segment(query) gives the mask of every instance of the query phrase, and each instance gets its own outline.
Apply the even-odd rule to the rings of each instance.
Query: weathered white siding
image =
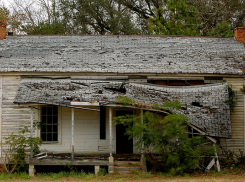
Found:
[[[13,103],[16,92],[17,92],[20,80],[20,76],[3,76],[2,79],[2,138],[3,138],[12,133],[16,133],[25,126],[30,126],[30,121],[31,117],[30,108],[18,106],[18,105]]]
[[[2,141],[2,134],[1,136],[2,130],[2,76],[0,76],[0,141]],[[0,157],[1,155],[1,147],[0,149]]]
[[[106,140],[100,140],[100,113],[96,111],[92,111],[79,109],[75,109],[74,116],[74,135],[75,153],[109,153],[109,124],[107,119],[106,128]],[[59,112],[60,112],[59,125],[60,123],[59,129],[60,127],[59,134],[59,142],[51,144],[43,144],[40,149],[55,152],[71,152],[71,108],[60,107]],[[115,137],[115,129],[113,129],[113,135]],[[113,141],[115,142],[114,137],[113,137]]]
[[[0,76],[0,107],[0,122],[0,131],[1,133],[0,138],[2,139],[13,132],[16,133],[25,126],[30,126],[31,113],[30,108],[18,105],[13,103],[20,81],[20,76]],[[108,108],[106,112],[107,117],[106,126],[106,140],[100,140],[99,136],[100,133],[99,112],[75,109],[75,133],[74,137],[75,143],[75,153],[109,153],[109,133]],[[234,90],[238,91],[238,104],[235,109],[235,113],[231,113],[232,139],[222,139],[220,144],[230,150],[237,152],[240,150],[245,150],[244,135],[245,120],[244,115],[244,97],[240,90],[244,82],[243,78],[225,78],[229,84],[232,84]],[[71,152],[71,108],[60,107],[59,111],[60,117],[59,143],[51,144],[43,144],[41,148],[49,151],[60,152]],[[115,154],[116,140],[115,125],[113,128],[113,151]],[[39,120],[39,111],[34,109],[36,115],[36,119]],[[36,131],[36,136],[40,136],[40,132]],[[113,109],[113,116],[115,116],[115,109]]]
[[[245,151],[244,134],[244,96],[240,91],[240,87],[241,89],[244,83],[243,78],[224,78],[228,83],[232,85],[233,89],[233,90],[237,91],[238,101],[237,105],[234,110],[236,112],[232,113],[231,114],[231,121],[232,135],[232,139],[222,139],[221,142],[221,146],[222,146],[238,154],[239,150]]]

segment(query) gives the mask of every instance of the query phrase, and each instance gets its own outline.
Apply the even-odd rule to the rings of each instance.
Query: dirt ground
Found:
[[[29,179],[12,179],[0,180],[1,181],[10,181],[29,182],[33,181],[42,182],[52,181],[67,182],[83,182],[87,181],[92,182],[105,182],[109,181],[118,182],[130,181],[134,182],[138,181],[143,182],[157,182],[161,181],[168,182],[241,182],[245,181],[245,173],[243,174],[202,174],[190,176],[178,177],[167,177],[163,175],[153,175],[151,174],[146,176],[134,175],[123,176],[121,175],[116,175],[96,176],[80,178],[64,177],[56,179],[46,176],[48,177],[33,177]]]

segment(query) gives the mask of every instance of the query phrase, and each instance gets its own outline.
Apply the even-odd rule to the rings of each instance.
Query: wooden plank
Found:
[[[243,140],[244,144],[243,147],[243,151],[245,151],[245,141],[244,143],[245,139],[245,124],[243,126],[244,130],[243,133],[243,137],[244,135]],[[243,94],[244,107],[245,106],[245,97]],[[245,85],[245,79],[243,79],[243,85]],[[245,123],[245,117],[244,116],[243,122]],[[243,109],[244,113],[245,113],[245,107],[244,108],[243,106],[244,111]]]
[[[110,157],[112,157],[112,148],[113,150],[112,141],[112,109],[113,108],[109,107],[109,126],[110,140]]]
[[[71,127],[72,141],[72,146],[71,157],[73,161],[74,157],[74,108],[72,108],[71,111],[72,111],[71,116],[72,116],[71,121]]]
[[[62,160],[56,159],[42,159],[38,160],[36,159],[32,159],[29,164],[36,165],[64,165],[64,166],[69,164],[70,165],[90,166],[96,166],[94,165],[101,166],[106,166],[108,165],[108,161],[106,160],[84,160],[79,160],[73,159],[75,160],[63,159]]]
[[[244,137],[243,133],[242,136],[240,132],[237,134],[232,134],[232,138],[238,138],[243,139]]]
[[[243,126],[239,128],[238,127],[234,128],[236,127],[232,127],[232,129],[233,133],[238,132],[243,132],[244,130]]]
[[[3,79],[4,78],[0,77],[0,142],[2,142],[2,96],[3,98],[2,91],[2,83]],[[2,154],[1,151],[2,151],[0,146],[0,158]]]
[[[33,138],[33,124],[34,120],[33,115],[33,109],[31,106],[31,126],[30,137]],[[31,145],[30,154],[30,158],[34,157],[33,156],[33,145]]]

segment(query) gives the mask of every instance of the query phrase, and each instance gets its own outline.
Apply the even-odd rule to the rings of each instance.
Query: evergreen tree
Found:
[[[65,31],[65,26],[61,25],[63,24],[58,21],[55,21],[51,23],[47,22],[42,22],[38,24],[38,25],[34,27],[26,26],[22,26],[22,30],[26,32],[29,35],[40,35],[57,34],[65,34],[66,30]]]
[[[186,4],[185,0],[164,0],[163,3],[163,8],[153,9],[154,14],[153,17],[152,17],[148,19],[149,23],[148,25],[150,34],[167,35],[181,35],[196,36],[200,34],[200,26],[201,22],[200,20],[196,18],[196,14],[194,9],[195,8],[191,6]]]
[[[202,23],[201,30],[201,35],[208,36],[213,36],[214,35],[219,37],[223,36],[227,36],[227,34],[224,34],[224,29],[225,28],[225,32],[227,32],[231,37],[230,33],[234,28],[244,26],[245,24],[245,1],[243,0],[214,0],[210,1],[196,0],[187,0],[188,4],[194,7],[195,7],[196,14],[199,19],[201,19]],[[217,30],[218,29],[223,29],[220,33],[220,35]]]
[[[66,29],[68,33],[75,34],[134,34],[138,34],[140,30],[136,28],[135,23],[132,21],[133,17],[129,10],[127,8],[123,7],[121,3],[111,0],[76,0],[72,2],[68,0],[62,0],[60,4],[61,9],[63,18],[63,23],[67,25]]]

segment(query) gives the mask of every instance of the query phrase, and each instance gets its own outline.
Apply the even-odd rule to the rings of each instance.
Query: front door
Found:
[[[128,154],[133,153],[133,140],[131,139],[129,140],[127,135],[124,135],[124,134],[126,131],[126,126],[124,126],[121,124],[117,125],[116,126],[116,153],[119,154]],[[133,111],[131,110],[117,110],[116,112],[116,116],[121,116],[129,114],[133,114]]]

